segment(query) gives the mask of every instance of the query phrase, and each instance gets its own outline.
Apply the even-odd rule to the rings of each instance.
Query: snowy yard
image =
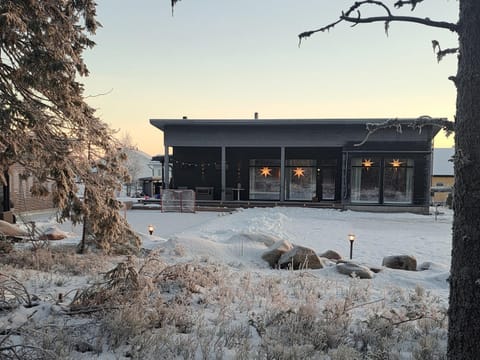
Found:
[[[379,358],[404,359],[445,358],[446,326],[445,312],[448,301],[448,282],[451,246],[452,212],[444,208],[438,217],[412,214],[384,214],[318,209],[277,207],[239,210],[231,213],[199,212],[194,214],[164,213],[154,210],[132,210],[125,213],[127,220],[143,240],[144,255],[127,261],[125,257],[103,257],[93,254],[82,257],[72,254],[54,255],[47,269],[38,261],[22,267],[13,257],[0,266],[0,273],[14,277],[39,298],[35,307],[21,307],[0,313],[0,328],[12,330],[7,339],[13,344],[21,344],[34,331],[42,333],[41,340],[33,341],[35,347],[45,349],[45,356],[78,359],[158,358],[199,359],[364,359]],[[418,264],[429,263],[429,269],[424,271],[407,271],[384,268],[370,280],[354,279],[338,273],[333,262],[318,270],[272,270],[261,257],[268,246],[241,235],[266,235],[312,248],[318,253],[333,249],[347,259],[349,255],[348,233],[356,234],[352,259],[359,263],[379,267],[386,255],[414,255]],[[96,292],[107,291],[99,286],[103,273],[114,268],[119,263],[130,264],[138,277],[134,294],[129,298],[115,291],[101,300],[85,297],[76,303],[81,312],[73,315],[71,303],[77,290],[96,286]],[[67,239],[55,243],[52,249],[78,242],[82,230],[67,223],[59,226],[70,235]],[[51,225],[52,219],[45,215],[34,218],[39,227]],[[147,226],[154,225],[154,234],[149,236]],[[65,265],[67,257],[72,257],[74,265]],[[97,313],[98,305],[106,307]],[[65,298],[58,302],[59,293]]]

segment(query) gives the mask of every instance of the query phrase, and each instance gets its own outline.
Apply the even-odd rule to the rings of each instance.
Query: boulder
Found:
[[[51,226],[44,230],[40,236],[39,237],[40,240],[61,240],[66,238],[68,234],[61,230],[56,226]]]
[[[337,252],[333,250],[328,250],[318,256],[323,257],[332,260],[341,260],[342,258],[342,256]]]
[[[410,255],[396,255],[394,256],[389,256],[383,258],[382,265],[388,268],[415,271],[417,270],[417,262],[415,257]]]
[[[365,266],[369,268],[373,273],[378,273],[382,271],[384,269],[380,266],[374,266],[366,264]]]
[[[19,237],[28,236],[28,233],[24,230],[21,229],[17,226],[9,223],[3,220],[0,220],[0,234],[1,234],[8,237]]]
[[[374,274],[368,267],[349,261],[344,261],[337,263],[336,268],[339,273],[350,276],[355,277],[362,279],[372,279]]]
[[[303,269],[320,269],[324,267],[324,263],[323,262],[313,249],[301,246],[294,246],[292,249],[282,255],[278,261],[279,268],[289,268],[294,270]]]
[[[286,240],[281,240],[276,242],[267,249],[262,255],[262,259],[266,261],[272,268],[276,268],[278,264],[278,261],[283,254],[293,249],[293,245]]]
[[[418,266],[418,269],[422,271],[429,270],[430,270],[433,264],[432,262],[424,262]]]

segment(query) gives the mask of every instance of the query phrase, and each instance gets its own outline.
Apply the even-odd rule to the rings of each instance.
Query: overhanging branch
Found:
[[[368,132],[364,139],[360,143],[353,145],[357,147],[362,145],[366,143],[371,135],[375,133],[380,130],[391,128],[395,128],[398,133],[402,133],[403,127],[411,128],[420,132],[424,126],[431,126],[438,127],[442,129],[446,132],[446,136],[451,135],[455,130],[455,123],[445,118],[433,118],[429,116],[421,116],[416,119],[412,120],[400,119],[396,118],[387,120],[382,123],[367,123],[366,126]]]
[[[364,0],[362,1],[356,1],[347,11],[343,11],[339,17],[339,19],[327,25],[320,28],[304,32],[298,35],[299,37],[299,46],[301,43],[302,39],[309,37],[315,33],[328,31],[333,28],[342,21],[353,23],[353,25],[363,23],[384,22],[386,31],[390,22],[394,21],[409,22],[416,23],[430,27],[441,28],[456,32],[458,28],[458,24],[442,21],[435,21],[428,18],[423,18],[408,16],[400,16],[394,15],[388,6],[383,1],[371,0]],[[379,7],[385,11],[385,16],[375,17],[361,17],[360,9],[368,5]],[[413,10],[417,4],[424,0],[410,0],[406,1],[400,0],[393,5],[397,8],[401,8],[405,5],[411,5]]]
[[[457,30],[457,24],[441,21],[435,21],[428,18],[422,18],[406,16],[398,16],[390,15],[388,16],[370,17],[364,18],[358,17],[340,16],[340,19],[352,23],[357,24],[364,23],[383,22],[387,23],[396,21],[399,22],[407,22],[416,23],[432,27],[447,29],[453,32]]]

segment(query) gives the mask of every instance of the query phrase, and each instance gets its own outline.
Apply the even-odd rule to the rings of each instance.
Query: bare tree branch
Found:
[[[438,41],[436,40],[432,40],[432,45],[433,49],[437,56],[437,61],[440,62],[443,58],[445,56],[449,54],[453,54],[458,53],[459,49],[458,47],[456,48],[450,48],[444,49],[442,50]]]
[[[391,22],[395,21],[402,22],[409,22],[416,23],[432,27],[447,29],[453,32],[457,31],[457,24],[441,21],[435,21],[428,18],[422,18],[406,16],[395,16],[390,16],[369,17],[365,18],[342,16],[339,18],[342,20],[356,24],[362,23],[385,22]]]
[[[113,92],[113,88],[112,88],[106,92],[91,95],[87,95],[83,97],[86,99],[87,98],[91,98],[103,96],[107,95]]]
[[[454,122],[450,121],[446,118],[434,119],[429,116],[421,116],[414,120],[398,119],[396,118],[387,120],[382,123],[367,123],[366,127],[368,132],[364,139],[360,143],[353,145],[357,147],[362,145],[366,143],[371,135],[380,130],[390,128],[396,128],[398,133],[402,133],[402,128],[405,126],[412,129],[420,131],[425,126],[432,126],[439,127],[445,131],[447,136],[451,135],[455,130],[454,126]]]
[[[418,3],[420,3],[424,1],[425,0],[399,0],[393,5],[397,8],[400,8],[404,6],[405,5],[411,5],[411,10],[413,11]]]
[[[385,31],[388,32],[388,27],[390,22],[395,21],[409,22],[416,23],[432,27],[441,28],[456,32],[458,27],[457,24],[443,21],[435,21],[428,18],[422,18],[407,16],[401,16],[393,15],[389,7],[384,2],[375,0],[365,0],[361,1],[356,1],[348,10],[343,12],[339,17],[339,19],[327,25],[317,29],[304,32],[298,35],[300,46],[302,39],[309,37],[315,33],[328,31],[343,21],[353,23],[353,26],[362,23],[385,22]],[[367,5],[372,5],[382,8],[385,12],[387,16],[371,17],[362,17],[359,9]],[[399,0],[393,5],[397,8],[400,8],[408,4],[412,5],[412,11],[417,4],[424,0],[413,0],[405,1]],[[357,16],[353,16],[353,14],[357,14]]]
[[[174,8],[177,2],[181,1],[179,0],[171,0],[172,15],[173,17],[174,12]]]

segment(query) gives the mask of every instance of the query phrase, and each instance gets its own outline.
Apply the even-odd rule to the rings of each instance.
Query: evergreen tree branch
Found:
[[[115,193],[127,177],[126,171],[123,166],[124,156],[118,149],[113,132],[108,125],[95,116],[95,110],[85,102],[84,88],[78,79],[89,74],[83,59],[83,51],[95,45],[89,38],[100,25],[95,19],[96,3],[92,0],[75,1],[71,0],[60,1],[54,0],[31,1],[1,0],[0,5],[0,100],[0,174],[4,174],[13,163],[24,165],[24,175],[33,179],[32,194],[38,196],[51,195],[55,206],[59,209],[59,220],[69,219],[75,224],[84,220],[88,223],[89,237],[95,245],[107,252],[136,250],[138,239],[119,214],[120,204],[115,199]],[[78,193],[80,180],[89,191],[90,204],[85,204]],[[91,149],[91,158],[86,157],[87,147]],[[53,186],[46,186],[45,181],[53,181]],[[0,181],[5,182],[5,176],[0,175]]]

